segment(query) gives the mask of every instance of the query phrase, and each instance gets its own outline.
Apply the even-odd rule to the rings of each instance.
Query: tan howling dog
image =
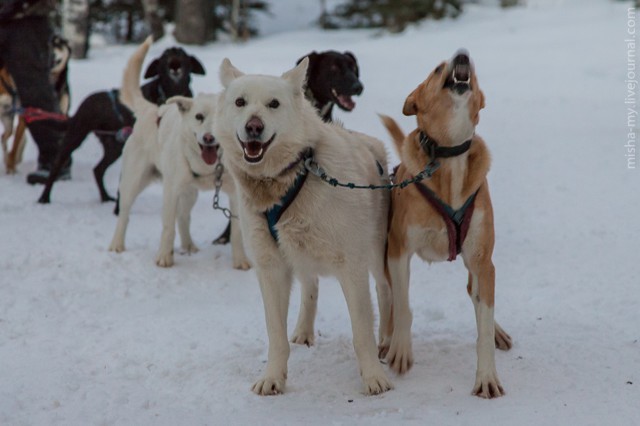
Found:
[[[478,362],[473,394],[487,398],[498,397],[504,394],[495,367],[495,346],[506,351],[512,345],[510,336],[494,321],[494,293],[495,269],[492,260],[494,241],[493,211],[486,177],[490,166],[490,156],[484,141],[473,132],[479,120],[479,112],[484,106],[484,96],[478,85],[474,68],[466,51],[460,51],[448,62],[441,63],[406,99],[403,110],[404,115],[416,115],[418,127],[406,137],[395,121],[382,115],[383,122],[392,136],[402,161],[395,175],[396,182],[411,179],[436,160],[440,165],[433,177],[402,189],[393,189],[387,252],[388,271],[392,290],[393,317],[381,343],[380,354],[386,358],[391,368],[401,375],[409,370],[413,363],[411,332],[412,316],[408,299],[410,260],[414,253],[427,262],[453,260],[460,254],[468,271],[467,289],[475,308],[478,332],[477,348]]]

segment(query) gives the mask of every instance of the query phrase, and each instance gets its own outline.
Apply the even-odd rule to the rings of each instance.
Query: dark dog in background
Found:
[[[67,123],[67,131],[57,158],[39,201],[41,203],[49,203],[52,188],[62,168],[69,162],[72,152],[78,148],[89,133],[94,132],[103,146],[104,156],[94,169],[94,174],[102,202],[116,200],[105,190],[103,178],[107,168],[121,156],[124,144],[135,120],[133,115],[118,99],[118,90],[95,92],[87,97],[81,104],[73,117],[70,117]],[[205,75],[205,69],[197,58],[186,53],[183,49],[174,47],[165,50],[161,56],[153,61],[147,69],[143,78],[154,78],[142,86],[143,96],[148,100],[159,105],[165,102],[168,98],[178,95],[192,97],[192,92],[190,88],[191,74]]]
[[[309,66],[307,72],[307,88],[305,95],[318,111],[324,122],[331,122],[333,106],[336,105],[344,111],[352,111],[355,107],[355,103],[351,97],[361,95],[364,87],[359,79],[359,70],[356,58],[351,52],[324,51],[319,53],[314,51],[304,57],[309,57]],[[301,62],[303,58],[298,59],[297,64]]]
[[[26,145],[26,133],[27,127],[25,119],[20,116],[14,133],[14,119],[20,104],[15,83],[4,64],[0,64],[0,120],[5,128],[2,137],[2,145],[6,170],[9,175],[17,172],[17,166],[22,160],[23,151]],[[67,115],[70,105],[70,92],[68,82],[68,64],[71,54],[71,49],[67,40],[55,34],[50,40],[51,58],[49,78],[50,83],[54,88],[59,104],[60,113]],[[11,149],[8,148],[8,139],[13,134],[14,138]]]
[[[362,83],[359,79],[359,69],[355,55],[347,50],[343,53],[331,50],[318,53],[314,51],[300,58],[296,63],[297,66],[305,57],[309,58],[309,63],[307,71],[307,88],[304,95],[312,104],[325,122],[333,122],[332,113],[334,105],[345,111],[351,111],[356,107],[352,97],[361,95],[364,88]],[[226,229],[218,238],[213,241],[214,244],[228,244],[230,236],[230,221]]]

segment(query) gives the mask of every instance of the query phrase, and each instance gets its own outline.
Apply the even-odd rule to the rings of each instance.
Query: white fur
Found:
[[[327,172],[343,181],[367,183],[380,183],[375,160],[387,169],[386,154],[382,142],[359,133],[348,131],[337,125],[323,123],[311,105],[304,98],[302,91],[307,61],[280,77],[245,75],[225,60],[221,67],[221,80],[226,89],[220,97],[215,131],[225,151],[225,160],[234,176],[241,205],[240,212],[243,231],[251,246],[264,303],[269,344],[268,362],[263,377],[253,385],[254,392],[264,395],[284,392],[289,352],[286,323],[290,289],[294,274],[303,282],[300,317],[292,340],[297,343],[313,344],[313,323],[317,300],[317,275],[334,275],[340,280],[351,318],[354,343],[366,394],[376,394],[392,388],[378,360],[373,328],[373,315],[370,299],[368,275],[370,271],[386,287],[383,274],[384,246],[389,198],[388,191],[356,190],[333,188],[311,174],[298,195],[275,227],[280,237],[277,244],[270,235],[263,211],[277,202],[295,178],[296,171],[280,174],[308,146],[315,150],[314,158]],[[246,162],[238,138],[246,138],[245,125],[253,117],[257,117],[264,123],[263,142],[275,136],[263,159],[257,163]],[[247,103],[239,108],[235,102],[241,96]],[[280,106],[272,109],[268,105],[275,98]],[[379,291],[379,297],[389,297],[384,291]]]
[[[120,210],[117,224],[109,250],[119,252],[124,250],[125,234],[131,207],[136,197],[155,177],[161,176],[163,184],[162,231],[160,247],[156,259],[158,266],[168,267],[173,265],[173,258],[176,222],[181,239],[181,247],[184,252],[190,253],[198,251],[189,234],[190,213],[196,201],[198,189],[211,190],[215,185],[214,169],[220,161],[221,149],[218,149],[218,161],[210,166],[202,159],[200,145],[208,144],[207,137],[212,134],[217,96],[200,94],[193,99],[182,97],[171,97],[164,106],[158,107],[144,100],[139,89],[139,83],[131,81],[132,77],[138,78],[140,66],[148,45],[143,45],[133,57],[126,70],[122,92],[125,98],[133,102],[137,117],[132,134],[127,141],[123,153],[123,161],[119,191]],[[232,219],[233,223],[231,234],[233,266],[238,269],[247,269],[251,266],[245,255],[240,234],[240,227],[236,219]],[[224,173],[222,189],[229,195],[233,214],[238,214],[234,196],[233,180],[228,173]]]

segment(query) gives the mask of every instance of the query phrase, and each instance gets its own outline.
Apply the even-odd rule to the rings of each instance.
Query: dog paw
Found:
[[[114,242],[113,241],[109,247],[109,251],[120,253],[126,250],[125,249],[124,243]]]
[[[189,244],[181,247],[181,254],[189,254],[187,255],[193,254],[199,252],[199,248],[193,243],[191,243]]]
[[[257,394],[263,396],[274,395],[278,395],[284,393],[285,383],[286,379],[282,378],[267,377],[263,377],[255,383],[252,387],[252,391]]]
[[[512,348],[512,344],[513,345],[511,336],[508,334],[496,323],[495,326],[495,344],[498,349],[506,351]]]
[[[169,252],[167,253],[161,253],[157,255],[156,262],[157,266],[164,267],[169,267],[173,266],[174,262],[173,257],[173,252]]]
[[[391,338],[387,336],[386,336],[382,338],[381,337],[378,347],[378,358],[383,361],[386,357],[388,353],[390,348]]]
[[[308,347],[313,346],[315,342],[315,336],[313,330],[303,330],[296,328],[291,339],[291,342],[296,344],[305,345]]]
[[[476,378],[476,382],[473,389],[472,394],[481,398],[490,399],[499,397],[505,395],[505,392],[500,383],[497,377],[497,374],[493,373],[493,374],[480,375]]]
[[[412,346],[410,337],[399,338],[396,334],[392,338],[386,357],[387,362],[392,370],[401,375],[407,372],[412,367],[413,363]]]
[[[364,389],[364,393],[367,395],[377,395],[393,389],[393,386],[386,376],[383,372],[373,376],[363,377]]]
[[[243,270],[249,270],[251,267],[251,265],[249,261],[245,259],[239,261],[235,260],[233,262],[233,267],[234,269]]]

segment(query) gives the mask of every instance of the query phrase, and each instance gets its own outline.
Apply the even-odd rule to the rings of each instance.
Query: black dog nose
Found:
[[[215,137],[210,133],[205,133],[202,138],[204,143],[208,145],[211,145],[215,143]]]
[[[352,86],[352,92],[356,95],[360,95],[362,92],[363,91],[363,87],[362,83],[358,80]]]
[[[254,116],[246,123],[245,128],[247,135],[252,138],[258,138],[262,133],[264,129],[264,124],[260,118]]]

